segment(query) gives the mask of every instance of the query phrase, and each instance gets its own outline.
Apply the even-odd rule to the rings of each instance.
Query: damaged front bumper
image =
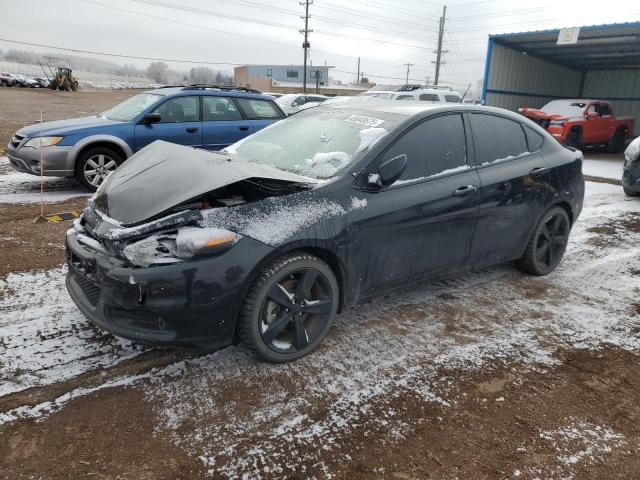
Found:
[[[107,252],[94,249],[79,241],[77,232],[69,230],[66,241],[68,271],[66,283],[70,296],[86,317],[97,326],[114,334],[144,344],[190,349],[207,350],[228,345],[234,342],[236,320],[243,296],[253,271],[262,258],[270,254],[271,248],[255,240],[244,238],[230,250],[218,256],[147,268],[133,267]]]

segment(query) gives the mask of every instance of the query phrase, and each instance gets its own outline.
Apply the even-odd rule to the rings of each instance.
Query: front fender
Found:
[[[130,157],[133,153],[131,148],[123,139],[116,136],[105,134],[98,134],[96,135],[91,135],[83,138],[76,143],[68,153],[68,157],[69,162],[73,162],[74,166],[77,157],[80,151],[87,146],[96,143],[111,143],[118,146],[125,154],[126,158]]]

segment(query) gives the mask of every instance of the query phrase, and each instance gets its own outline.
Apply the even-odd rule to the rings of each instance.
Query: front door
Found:
[[[359,297],[365,297],[410,281],[444,273],[461,267],[466,264],[477,218],[480,184],[477,171],[466,164],[466,137],[461,114],[448,114],[426,120],[408,130],[375,161],[366,171],[376,172],[378,164],[399,155],[407,155],[408,165],[401,178],[394,184],[380,191],[363,193],[367,200],[367,208],[350,213],[350,226],[352,238],[350,256],[358,264],[357,278],[350,279],[357,287]]]
[[[159,114],[161,118],[160,122],[149,124],[138,124],[135,128],[135,150],[137,151],[156,140],[160,140],[183,145],[198,147],[202,145],[202,123],[200,119],[199,96],[180,96],[171,98],[160,105],[154,112]]]

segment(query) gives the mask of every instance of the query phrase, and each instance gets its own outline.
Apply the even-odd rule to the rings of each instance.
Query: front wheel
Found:
[[[78,158],[76,162],[75,176],[77,181],[83,185],[88,191],[96,191],[106,177],[116,169],[124,160],[119,153],[112,149],[107,147],[95,147],[84,151]]]
[[[516,264],[522,271],[538,276],[546,275],[555,269],[560,262],[567,247],[569,235],[571,227],[568,215],[564,208],[557,206],[548,210],[539,221],[527,246],[524,255]]]
[[[313,351],[325,337],[333,324],[337,312],[339,295],[336,277],[327,264],[315,256],[302,252],[293,252],[275,261],[259,274],[248,292],[241,309],[238,328],[240,340],[258,357],[273,362],[283,363],[295,360]]]

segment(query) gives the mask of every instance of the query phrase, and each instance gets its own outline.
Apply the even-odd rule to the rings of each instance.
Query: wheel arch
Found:
[[[337,255],[329,247],[316,245],[293,243],[275,249],[263,258],[257,264],[249,274],[244,283],[240,298],[242,302],[257,277],[263,269],[280,257],[295,252],[307,253],[316,256],[325,262],[336,276],[339,292],[338,314],[342,311],[347,302],[346,294],[347,290],[346,279],[346,272],[343,263]],[[239,307],[237,314],[234,337],[234,343],[238,342],[238,320],[241,310]]]
[[[97,135],[93,136],[87,137],[75,144],[73,148],[69,153],[69,159],[72,160],[73,168],[75,169],[77,158],[89,148],[102,147],[114,149],[116,151],[121,155],[123,159],[126,159],[134,153],[126,142],[120,138],[109,135]]]

